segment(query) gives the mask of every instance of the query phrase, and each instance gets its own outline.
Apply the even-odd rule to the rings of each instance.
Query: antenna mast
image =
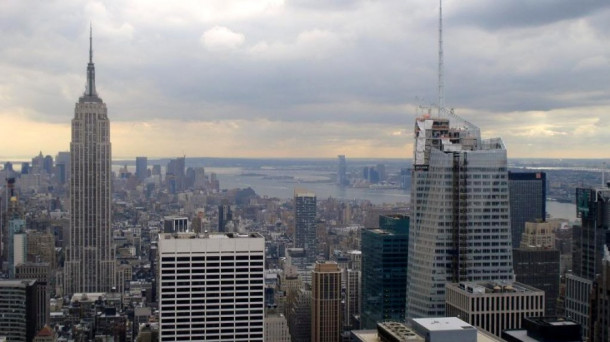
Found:
[[[439,38],[438,45],[438,115],[441,116],[441,113],[444,107],[444,86],[443,63],[443,36],[442,13],[442,0],[439,0],[439,25],[438,40]]]

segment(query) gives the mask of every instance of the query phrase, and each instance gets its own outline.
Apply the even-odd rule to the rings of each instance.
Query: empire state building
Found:
[[[111,225],[111,148],[108,116],[106,105],[97,94],[95,84],[95,72],[92,49],[92,39],[90,34],[90,46],[86,90],[76,103],[71,132],[70,222],[69,241],[64,269],[64,295],[86,292],[109,292],[115,284],[115,261]]]

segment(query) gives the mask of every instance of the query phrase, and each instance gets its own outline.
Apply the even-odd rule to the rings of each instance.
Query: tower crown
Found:
[[[90,25],[90,43],[89,58],[89,62],[87,66],[87,79],[86,86],[84,94],[80,97],[79,102],[102,102],[101,98],[99,98],[96,91],[95,82],[95,69],[93,61],[92,36],[92,28]]]

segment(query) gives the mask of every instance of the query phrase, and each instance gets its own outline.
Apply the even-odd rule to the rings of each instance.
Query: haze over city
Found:
[[[59,3],[6,1],[0,3],[0,100],[2,159],[30,157],[42,149],[45,154],[68,149],[75,98],[84,92],[83,74],[88,55],[89,26],[92,22],[98,91],[109,107],[114,159],[138,156],[160,157],[176,155],[222,157],[335,157],[338,153],[353,157],[412,158],[413,124],[418,105],[435,106],[436,96],[438,2],[421,0],[353,1],[316,2],[271,0],[248,1],[182,1],[172,5],[164,1],[100,2],[63,1]],[[602,158],[609,145],[604,133],[608,130],[608,97],[610,4],[602,2],[544,1],[452,1],[444,2],[445,103],[463,117],[478,124],[485,137],[502,136],[510,157]]]

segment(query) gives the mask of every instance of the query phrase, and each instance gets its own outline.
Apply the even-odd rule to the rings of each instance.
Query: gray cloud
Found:
[[[584,0],[580,1],[564,0],[539,0],[535,1],[523,0],[501,1],[471,0],[473,1],[452,3],[450,8],[456,11],[447,16],[464,24],[478,25],[484,28],[493,30],[502,29],[509,29],[517,27],[532,27],[545,25],[567,20],[583,18],[590,14],[610,8],[610,3],[599,0]]]
[[[33,120],[57,123],[68,122],[72,115],[73,105],[84,89],[89,20],[93,21],[98,90],[108,104],[112,121],[178,120],[185,123],[242,120],[262,120],[292,126],[301,122],[313,125],[325,122],[343,124],[350,133],[365,138],[368,133],[355,127],[411,129],[416,106],[436,103],[437,27],[438,2],[421,0],[351,1],[223,1],[212,2],[184,1],[170,7],[161,1],[150,4],[136,1],[126,5],[118,1],[84,3],[77,1],[30,6],[14,0],[0,3],[0,102],[3,108],[24,113]],[[568,131],[573,116],[586,108],[610,108],[608,76],[610,71],[609,6],[599,1],[453,1],[445,3],[446,104],[493,133],[495,125],[512,125],[504,131],[508,140],[534,142],[539,132],[547,139],[560,139],[551,132]],[[536,132],[524,119],[525,112],[547,111],[559,124]],[[401,139],[410,144],[410,136],[385,137],[390,146]],[[252,136],[268,134],[263,128]],[[607,128],[606,118],[597,123]],[[532,132],[531,136],[519,135],[521,131]],[[347,141],[356,137],[341,136]]]

